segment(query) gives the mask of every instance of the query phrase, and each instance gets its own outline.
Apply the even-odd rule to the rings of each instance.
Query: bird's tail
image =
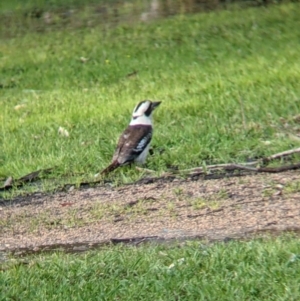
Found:
[[[111,172],[120,166],[120,164],[117,160],[113,162],[107,167],[102,171],[101,172],[100,174],[103,175],[107,174]]]

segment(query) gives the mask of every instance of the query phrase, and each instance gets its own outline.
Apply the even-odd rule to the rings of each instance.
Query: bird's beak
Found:
[[[161,101],[156,101],[158,102],[152,102],[151,106],[152,110],[153,110],[161,104]]]

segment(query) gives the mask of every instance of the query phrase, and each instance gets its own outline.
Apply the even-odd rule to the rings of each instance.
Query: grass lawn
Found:
[[[128,124],[133,106],[142,99],[159,99],[163,103],[155,113],[154,155],[148,158],[147,167],[158,171],[166,170],[170,164],[185,168],[214,163],[237,162],[282,151],[299,146],[300,120],[294,117],[300,112],[300,33],[299,4],[284,5],[191,15],[181,15],[147,24],[123,25],[107,30],[102,26],[77,30],[65,29],[42,33],[30,32],[10,38],[2,36],[0,48],[0,146],[0,177],[2,181],[9,176],[17,178],[34,170],[56,166],[55,178],[59,181],[90,179],[110,162],[119,134]],[[136,179],[142,175],[134,169],[124,168],[114,172],[116,181],[127,182]],[[58,134],[59,127],[67,129],[69,137]]]
[[[181,15],[145,24],[121,25],[108,29],[105,25],[76,29],[68,28],[41,33],[33,31],[21,35],[18,29],[9,36],[1,35],[0,48],[0,181],[12,176],[17,178],[34,170],[56,166],[53,182],[45,180],[41,189],[51,189],[63,182],[89,180],[109,163],[119,134],[128,124],[133,106],[142,99],[159,99],[163,103],[155,113],[154,155],[149,157],[147,166],[159,172],[166,170],[170,165],[186,168],[205,164],[244,161],[299,146],[300,121],[300,34],[299,3],[263,8],[213,12],[207,14]],[[180,246],[115,246],[81,254],[52,253],[2,261],[0,268],[0,300],[217,300],[249,300],[299,301],[300,243],[294,236],[283,236],[278,238],[256,239],[251,241],[208,244],[189,242]],[[114,179],[121,183],[137,180],[142,175],[134,169],[122,168],[114,172]],[[58,133],[60,126],[69,132],[68,138]],[[2,9],[14,7],[15,0]]]
[[[299,240],[288,236],[274,239],[257,239],[247,242],[240,242],[218,243],[211,245],[207,245],[196,242],[189,242],[180,247],[168,246],[151,246],[133,247],[119,246],[82,254],[68,255],[59,253],[29,257],[22,260],[18,259],[10,261],[4,265],[0,274],[0,283],[1,289],[0,300],[198,300],[251,300],[298,301],[300,294],[299,278],[300,270],[300,245]]]

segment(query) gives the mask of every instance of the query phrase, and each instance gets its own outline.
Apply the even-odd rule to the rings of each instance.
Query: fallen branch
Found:
[[[210,165],[203,167],[198,167],[189,169],[174,171],[171,172],[174,173],[186,173],[190,175],[196,174],[199,175],[204,174],[208,174],[212,171],[219,170],[230,171],[239,169],[240,170],[257,171],[257,168],[253,167],[250,165],[254,165],[258,162],[254,161],[256,162],[247,163],[235,164],[234,163],[224,164]]]
[[[222,178],[230,176],[243,176],[252,173],[277,173],[292,170],[300,169],[300,163],[277,167],[267,167],[261,166],[271,161],[295,154],[300,152],[300,148],[297,148],[282,152],[250,162],[235,164],[235,163],[211,165],[182,170],[171,170],[165,173],[160,177],[149,177],[138,180],[136,183],[145,184],[149,184],[163,180],[166,181],[171,181],[175,179],[176,175],[180,174],[191,177],[201,176],[205,179],[211,179]],[[48,174],[55,168],[51,168],[38,170],[28,174],[16,180],[10,177],[6,180],[4,186],[0,187],[0,192],[9,190],[13,188],[19,188],[23,186],[27,183],[36,181],[41,179],[41,174],[45,173]],[[87,187],[101,183],[110,182],[100,179],[95,181],[66,184],[61,187],[61,191],[72,187]],[[141,169],[143,171],[151,173],[151,170]]]
[[[173,171],[173,173],[193,173],[193,172],[201,174],[202,173],[208,173],[213,170],[220,169],[231,170],[233,169],[246,170],[258,172],[280,172],[282,171],[298,169],[298,164],[285,166],[276,168],[267,168],[259,167],[261,168],[250,167],[256,165],[265,164],[273,160],[279,159],[293,154],[300,153],[300,148],[297,148],[282,152],[250,162],[242,163],[234,164],[236,163],[230,163],[211,165],[182,170],[180,171]]]
[[[247,166],[235,164],[224,164],[222,168],[215,168],[215,166],[211,169],[207,169],[207,167],[204,169],[200,167],[182,171],[176,171],[177,175],[181,173],[186,177],[191,177],[189,178],[195,179],[195,177],[202,177],[203,180],[219,179],[223,178],[230,177],[244,176],[256,173],[277,173],[292,170],[300,169],[300,163],[290,165],[278,167],[264,167],[258,168]],[[175,174],[172,170],[172,172],[168,172],[159,177],[149,177],[138,180],[135,184],[150,184],[161,181],[172,181],[177,178]]]
[[[258,172],[275,173],[277,173],[291,170],[295,170],[300,169],[300,163],[296,163],[298,164],[294,164],[278,167],[264,167],[258,168]]]
[[[4,184],[4,186],[0,187],[0,191],[5,191],[9,190],[13,188],[19,188],[26,184],[27,183],[36,181],[40,179],[40,176],[43,172],[44,174],[48,174],[55,168],[53,167],[54,168],[43,169],[32,172],[20,178],[15,180],[11,177],[8,177]]]
[[[262,161],[264,163],[266,163],[276,159],[285,157],[296,153],[300,153],[300,148],[295,148],[297,149],[293,149],[286,151],[275,154],[268,157],[263,158]]]
[[[218,166],[213,166],[209,168],[208,167],[204,168],[198,167],[200,168],[194,168],[192,169],[179,171],[179,172],[184,173],[188,175],[193,175],[210,174],[214,171],[227,172],[229,171],[242,170],[259,173],[277,173],[285,171],[292,170],[300,169],[300,163],[296,164],[294,164],[278,167],[259,167],[257,168],[239,164],[224,164],[222,167]]]

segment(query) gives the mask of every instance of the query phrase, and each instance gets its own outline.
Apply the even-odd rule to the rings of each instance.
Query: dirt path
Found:
[[[171,182],[161,182],[145,185],[130,185],[117,188],[105,187],[99,187],[49,195],[35,195],[8,202],[0,202],[0,251],[17,250],[31,250],[35,251],[63,246],[76,250],[84,250],[97,244],[113,240],[129,238],[135,238],[137,242],[147,239],[164,239],[190,237],[201,237],[213,240],[238,237],[242,237],[250,233],[271,230],[276,231],[291,230],[296,231],[300,230],[300,175],[299,171],[276,174],[263,174],[241,177],[236,177],[219,180],[175,180]]]

